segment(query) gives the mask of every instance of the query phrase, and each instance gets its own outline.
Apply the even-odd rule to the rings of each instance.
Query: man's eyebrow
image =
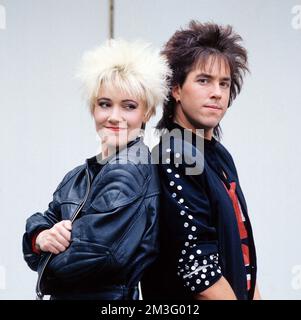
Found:
[[[221,80],[226,81],[231,81],[231,77],[225,77],[221,78]]]
[[[196,79],[198,77],[205,77],[209,79],[215,78],[210,74],[204,73],[200,73],[196,75]],[[231,81],[231,77],[224,77],[220,79],[223,81]]]
[[[202,72],[202,73],[197,74],[196,77],[200,77],[203,76],[201,77],[213,78],[212,75],[205,73]]]

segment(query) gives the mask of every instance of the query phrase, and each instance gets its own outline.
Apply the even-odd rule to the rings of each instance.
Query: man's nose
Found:
[[[212,98],[219,99],[222,97],[222,92],[220,86],[220,84],[219,83],[215,83],[213,84],[212,93]]]

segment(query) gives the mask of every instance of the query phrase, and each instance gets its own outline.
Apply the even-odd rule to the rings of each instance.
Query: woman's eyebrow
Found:
[[[131,102],[137,104],[139,103],[134,100],[129,99],[125,99],[121,101],[124,102]]]
[[[129,102],[134,104],[138,106],[139,103],[137,101],[129,99],[123,99],[125,100],[120,101],[124,103],[125,102]]]
[[[104,100],[111,101],[111,99],[104,97],[99,97],[101,98],[97,98],[97,100]]]

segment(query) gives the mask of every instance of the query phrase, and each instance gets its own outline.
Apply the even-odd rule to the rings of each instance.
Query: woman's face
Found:
[[[112,150],[125,145],[130,141],[135,139],[139,135],[142,124],[147,120],[145,116],[147,110],[144,103],[140,100],[128,94],[112,88],[101,86],[94,104],[93,116],[95,121],[96,130],[101,138],[103,148]]]

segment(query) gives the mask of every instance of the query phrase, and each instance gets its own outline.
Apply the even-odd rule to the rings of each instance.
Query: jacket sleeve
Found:
[[[78,167],[67,173],[54,192],[52,201],[49,203],[48,208],[44,213],[38,212],[30,216],[26,221],[25,233],[24,233],[22,242],[23,252],[23,256],[28,265],[33,271],[37,271],[38,265],[42,255],[32,250],[32,239],[41,231],[46,229],[50,229],[53,225],[60,221],[60,213],[59,204],[56,197],[57,193],[63,186],[73,175],[77,171]]]
[[[53,200],[49,205],[48,209],[43,213],[38,212],[29,217],[26,222],[26,229],[24,234],[22,243],[23,247],[23,254],[24,258],[28,265],[33,271],[37,271],[38,266],[41,256],[42,255],[33,251],[32,246],[32,240],[35,235],[41,231],[46,229],[50,229],[58,220],[58,214],[56,211],[55,201]]]
[[[129,265],[140,246],[145,233],[150,226],[148,224],[148,216],[144,201],[147,189],[151,176],[147,165],[137,165],[130,163],[124,164],[107,164],[101,173],[102,176],[98,188],[97,194],[92,195],[91,203],[84,214],[74,222],[72,230],[72,242],[70,246],[67,250],[56,257],[50,262],[49,268],[57,277],[70,280],[77,277],[81,274],[93,273],[95,275],[100,273],[104,277],[109,274],[119,274],[125,270]],[[145,255],[149,254],[156,249],[149,245],[145,251]]]
[[[175,155],[169,150],[169,154],[167,157],[167,163],[161,164],[159,174],[161,181],[163,198],[161,212],[168,232],[169,242],[173,244],[174,252],[176,259],[176,270],[170,271],[177,273],[181,283],[192,293],[196,293],[201,292],[213,285],[221,276],[221,267],[219,261],[218,246],[216,230],[213,222],[212,209],[212,205],[209,201],[205,186],[204,173],[196,175],[188,175],[186,171],[185,164],[177,164],[176,158],[180,155]]]

